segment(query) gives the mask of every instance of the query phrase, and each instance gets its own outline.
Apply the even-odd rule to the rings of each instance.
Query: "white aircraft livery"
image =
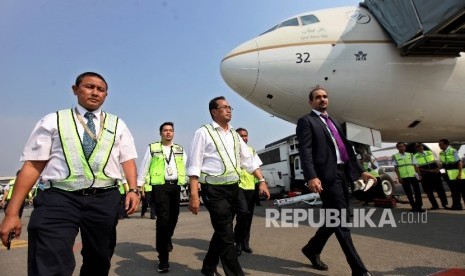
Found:
[[[299,118],[310,111],[308,100],[309,91],[318,86],[326,88],[330,99],[328,113],[346,126],[349,139],[366,145],[381,146],[381,136],[384,142],[406,141],[435,142],[445,137],[451,141],[465,141],[465,57],[447,57],[401,56],[398,49],[370,12],[362,7],[342,7],[301,14],[285,20],[269,30],[237,47],[224,57],[221,63],[221,73],[226,83],[241,96],[263,110],[290,122],[296,123]]]

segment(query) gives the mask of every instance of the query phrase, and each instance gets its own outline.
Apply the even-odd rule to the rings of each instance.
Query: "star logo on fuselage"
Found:
[[[358,53],[354,54],[356,58],[356,61],[366,61],[366,59],[367,53],[363,53],[363,51],[359,51]]]

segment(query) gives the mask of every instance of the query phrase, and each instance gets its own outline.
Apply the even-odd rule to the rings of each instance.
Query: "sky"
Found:
[[[251,104],[230,89],[223,80],[219,71],[222,58],[236,46],[256,36],[285,19],[304,12],[341,6],[358,6],[360,1],[354,0],[195,0],[146,1],[140,0],[46,0],[1,0],[0,5],[0,171],[0,176],[11,176],[21,167],[20,156],[29,135],[36,123],[46,114],[75,106],[77,101],[71,89],[77,75],[87,71],[97,72],[105,78],[109,86],[108,96],[102,110],[119,116],[128,126],[134,137],[140,162],[149,143],[160,140],[158,127],[167,120],[175,123],[175,142],[188,148],[195,130],[211,120],[208,110],[208,101],[217,96],[225,96],[233,109],[232,127],[243,127],[249,130],[249,144],[259,151],[267,144],[295,133],[295,125],[270,115]]]

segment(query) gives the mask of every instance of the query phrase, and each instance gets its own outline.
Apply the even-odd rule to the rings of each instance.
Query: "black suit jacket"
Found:
[[[304,175],[307,182],[313,178],[318,177],[322,183],[324,190],[331,190],[331,186],[336,182],[337,166],[336,150],[330,133],[322,119],[313,111],[311,113],[304,116],[298,120],[296,132],[299,143],[299,154],[301,159],[301,163]],[[347,139],[339,124],[334,119],[330,118],[337,129],[341,137],[344,142],[349,156],[349,160],[347,164],[349,181],[354,181],[364,171],[357,162],[355,154],[351,144]]]

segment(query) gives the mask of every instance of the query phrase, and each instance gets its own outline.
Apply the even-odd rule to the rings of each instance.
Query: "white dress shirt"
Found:
[[[20,159],[20,161],[49,161],[41,175],[44,182],[51,180],[64,180],[69,174],[67,164],[65,160],[59,135],[57,123],[57,112],[46,115],[38,122],[32,132],[26,144]],[[103,171],[112,179],[122,179],[122,175],[120,169],[120,164],[126,161],[137,158],[137,154],[133,137],[126,125],[120,118],[116,130],[115,142],[112,149],[108,163]],[[101,108],[91,112],[95,115],[93,119],[96,127],[96,136],[99,137]],[[83,139],[84,128],[75,116],[75,121],[80,138]],[[88,111],[78,104],[77,108],[82,117],[83,121],[87,124],[87,119],[83,116]]]
[[[213,140],[205,127],[201,127],[195,132],[194,137],[191,143],[187,161],[187,175],[199,177],[202,172],[212,175],[221,175],[226,170]],[[228,154],[233,164],[236,164],[234,149],[234,139],[232,135],[237,135],[240,143],[240,160],[241,168],[252,174],[259,166],[255,161],[247,146],[232,127],[229,124],[227,132],[215,122],[211,124],[218,132],[226,148]]]

